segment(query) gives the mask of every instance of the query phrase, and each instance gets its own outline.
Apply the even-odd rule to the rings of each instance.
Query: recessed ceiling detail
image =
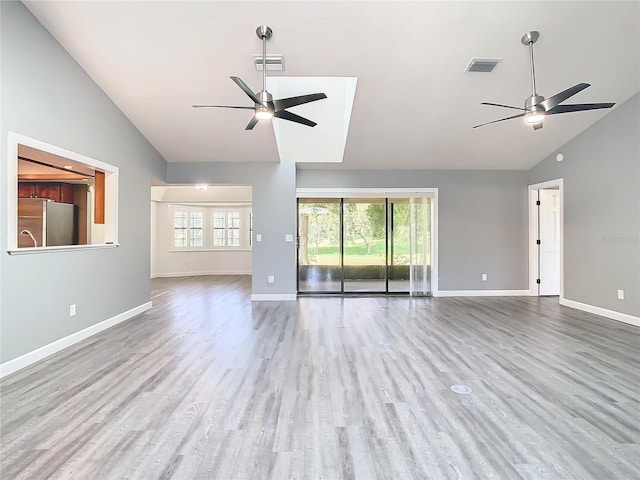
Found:
[[[488,73],[492,72],[497,65],[502,59],[500,58],[483,58],[474,57],[470,61],[465,69],[466,72],[479,72]]]
[[[325,91],[328,97],[321,102],[316,102],[300,105],[292,109],[298,114],[312,116],[319,122],[313,130],[291,122],[272,122],[279,155],[281,162],[312,163],[343,163],[344,154],[351,117],[352,108],[355,96],[357,77],[267,77],[267,87],[276,96],[295,96],[308,91]]]

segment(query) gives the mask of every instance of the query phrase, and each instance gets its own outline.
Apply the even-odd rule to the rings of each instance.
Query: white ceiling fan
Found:
[[[261,91],[254,93],[246,83],[238,77],[234,76],[230,77],[246,94],[254,103],[254,107],[244,106],[208,105],[193,105],[193,108],[228,108],[254,110],[254,116],[244,130],[252,130],[259,120],[269,120],[274,117],[312,127],[317,125],[315,122],[293,113],[286,110],[288,108],[327,98],[326,94],[322,93],[317,93],[274,100],[272,96],[266,89],[266,40],[270,39],[273,33],[270,27],[263,25],[256,28],[256,35],[262,40],[263,46],[263,54],[262,59],[263,65],[263,87]]]

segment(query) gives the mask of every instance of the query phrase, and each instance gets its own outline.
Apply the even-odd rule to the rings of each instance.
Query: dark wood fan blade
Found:
[[[326,94],[322,93],[318,93],[314,94],[311,94],[281,99],[275,100],[273,101],[276,112],[284,110],[284,109],[311,102],[327,98]]]
[[[247,130],[252,130],[257,123],[258,123],[258,119],[254,116],[244,129]]]
[[[259,99],[256,95],[239,77],[231,76],[230,78],[255,102],[256,103],[261,103]]]
[[[519,107],[510,106],[501,104],[491,103],[487,102],[483,102],[480,104],[485,105],[494,106],[507,108],[514,109],[522,111],[526,111],[526,109]]]
[[[533,124],[533,128],[535,130],[533,131],[538,130],[543,128],[543,121]]]
[[[274,117],[275,117],[301,124],[311,127],[318,125],[312,121],[300,116],[290,112],[282,110],[283,111],[278,111],[274,113]]]
[[[254,107],[235,106],[217,105],[192,105],[193,108],[225,108],[240,109],[244,109],[253,110],[256,108]]]
[[[516,115],[509,117],[508,117],[493,121],[474,126],[473,128],[476,128],[487,125],[508,120],[515,118],[522,117],[526,114],[524,113]]]
[[[548,112],[556,106],[565,100],[585,89],[591,85],[587,83],[579,83],[574,86],[567,89],[539,103],[539,105],[543,106],[546,112]]]
[[[613,107],[616,103],[594,103],[590,104],[576,104],[558,105],[545,113],[548,115],[581,111],[601,109],[607,109]]]

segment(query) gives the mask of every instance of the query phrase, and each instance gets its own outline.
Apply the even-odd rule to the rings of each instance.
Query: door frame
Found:
[[[434,297],[438,295],[438,188],[347,188],[343,189],[339,188],[296,188],[296,201],[300,198],[378,198],[401,197],[407,198],[414,197],[423,197],[427,195],[432,199],[431,206],[431,224],[432,229],[431,234],[431,295]]]
[[[537,191],[557,187],[559,191],[559,288],[559,300],[564,299],[564,201],[563,178],[559,178],[552,180],[534,184],[528,186],[528,198],[529,236],[528,234],[529,254],[528,270],[529,282],[529,295],[534,296],[539,296],[539,290],[537,282],[538,270],[538,246],[536,242],[538,238],[538,215],[536,202],[537,198]]]

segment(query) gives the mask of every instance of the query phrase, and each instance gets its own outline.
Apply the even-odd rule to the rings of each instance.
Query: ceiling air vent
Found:
[[[284,54],[270,54],[266,56],[266,67],[267,71],[284,71]],[[260,54],[253,54],[252,56],[253,60],[256,70],[261,71],[263,70],[263,56]]]
[[[502,59],[500,58],[481,58],[473,57],[465,69],[465,71],[470,72],[482,72],[487,73],[492,72],[495,67]]]

